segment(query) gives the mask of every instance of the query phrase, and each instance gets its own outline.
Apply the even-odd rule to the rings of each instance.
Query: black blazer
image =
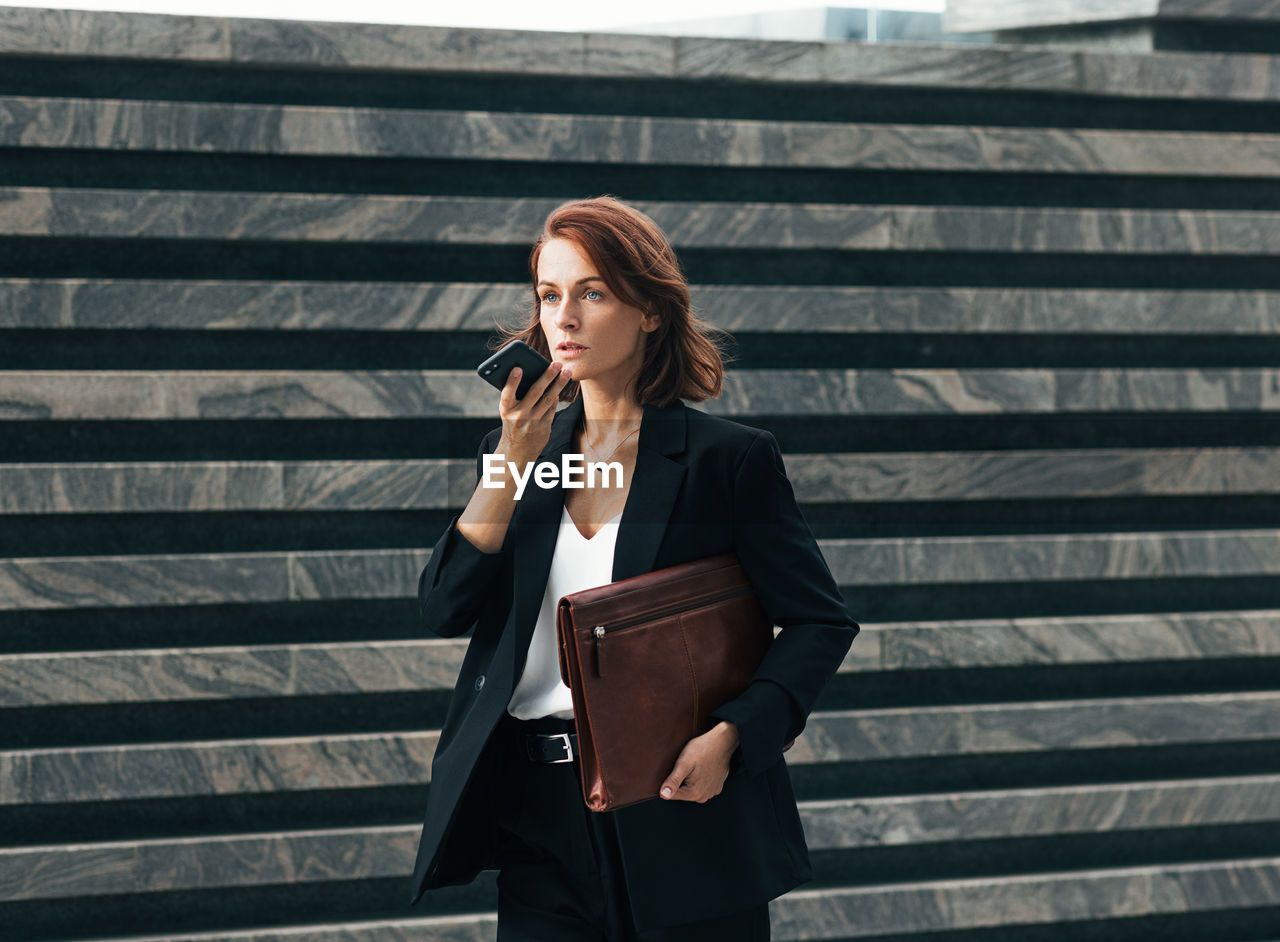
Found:
[[[711,715],[737,724],[740,739],[723,792],[704,803],[656,799],[613,811],[635,920],[641,930],[714,917],[773,899],[812,878],[808,851],[781,747],[799,734],[818,696],[838,668],[858,631],[794,497],[772,434],[690,408],[679,400],[667,408],[645,405],[632,483],[616,536],[613,581],[719,553],[736,552],[769,616],[781,628],[747,691]],[[436,635],[455,638],[475,626],[435,752],[425,818],[414,869],[412,905],[430,888],[469,883],[484,869],[494,869],[493,792],[497,771],[496,729],[523,669],[556,543],[565,490],[539,487],[531,480],[515,510],[500,552],[483,554],[458,533],[456,516],[438,541],[419,581],[419,603],[424,626]],[[559,462],[584,411],[581,396],[557,413],[541,460]],[[500,438],[500,426],[484,436],[476,469]]]

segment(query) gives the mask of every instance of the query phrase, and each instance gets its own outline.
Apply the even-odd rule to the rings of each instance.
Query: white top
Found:
[[[561,679],[559,664],[556,613],[559,600],[563,595],[611,583],[614,552],[621,511],[604,524],[590,540],[583,536],[570,516],[564,507],[544,594],[522,674],[506,710],[518,719],[530,719],[552,715],[568,720],[574,716],[570,690]]]

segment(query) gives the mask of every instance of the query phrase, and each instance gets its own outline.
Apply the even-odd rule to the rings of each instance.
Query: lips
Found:
[[[578,351],[587,349],[586,347],[578,344],[568,343],[563,343],[557,346],[557,350],[562,351]]]

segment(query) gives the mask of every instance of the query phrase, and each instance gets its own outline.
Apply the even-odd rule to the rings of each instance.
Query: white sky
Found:
[[[824,6],[878,6],[884,9],[943,11],[945,0],[875,0],[823,3],[818,0],[644,0],[640,3],[609,3],[598,0],[471,0],[448,2],[441,0],[361,0],[357,3],[350,0],[80,0],[64,4],[0,0],[0,6],[119,11],[284,19],[569,31],[606,30],[611,27]]]

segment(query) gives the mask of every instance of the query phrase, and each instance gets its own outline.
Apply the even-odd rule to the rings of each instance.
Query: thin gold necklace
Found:
[[[615,445],[613,449],[602,461],[607,463],[610,457],[611,458],[627,439],[636,434],[640,429],[640,425],[636,425],[638,426],[625,436]],[[587,445],[585,431],[585,426],[583,432],[583,438],[582,442],[584,449],[592,453],[595,457],[597,461],[601,460],[595,452]]]

